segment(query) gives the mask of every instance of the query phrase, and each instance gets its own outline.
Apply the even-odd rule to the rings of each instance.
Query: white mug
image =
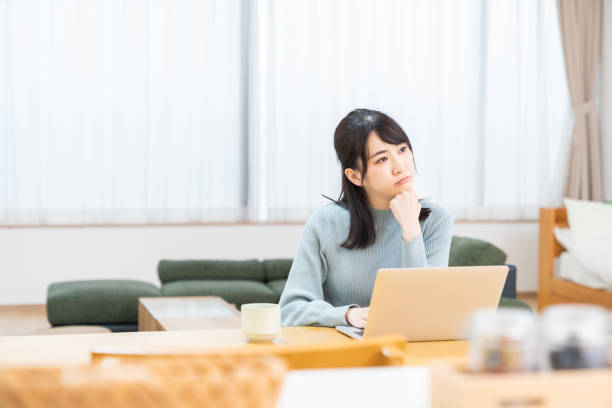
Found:
[[[281,314],[279,305],[270,303],[252,303],[241,305],[241,325],[243,334],[248,340],[256,342],[273,340],[280,333],[281,323]]]

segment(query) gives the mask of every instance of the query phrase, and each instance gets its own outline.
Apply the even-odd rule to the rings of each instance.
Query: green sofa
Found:
[[[239,307],[245,303],[277,303],[282,292],[292,263],[292,259],[278,259],[258,261],[254,259],[242,261],[216,260],[163,260],[158,263],[158,276],[162,283],[161,290],[161,296],[219,296]]]
[[[262,302],[277,303],[281,295],[292,263],[292,259],[268,259],[261,261],[252,259],[239,261],[231,260],[161,260],[158,265],[158,276],[161,283],[161,289],[147,282],[120,280],[98,280],[59,282],[51,284],[48,289],[47,300],[47,311],[48,319],[52,326],[75,324],[93,324],[106,326],[115,331],[125,331],[136,330],[138,297],[167,296],[219,296],[239,307],[245,303]],[[490,265],[505,265],[507,255],[502,250],[491,244],[480,240],[454,236],[451,243],[449,266]],[[499,306],[530,308],[526,304],[515,299],[516,293],[516,268],[509,264],[510,270]]]

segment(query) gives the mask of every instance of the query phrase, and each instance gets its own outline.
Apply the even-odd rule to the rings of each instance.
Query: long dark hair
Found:
[[[350,211],[350,230],[347,238],[340,246],[344,248],[351,249],[366,248],[375,242],[376,236],[373,217],[369,207],[365,189],[354,184],[345,176],[345,168],[357,169],[361,158],[361,178],[364,179],[367,169],[367,140],[373,130],[383,142],[396,145],[406,143],[411,152],[413,152],[411,144],[407,136],[400,126],[390,117],[382,112],[366,109],[357,109],[352,111],[341,120],[334,133],[334,147],[341,166],[342,189],[338,200],[329,199]],[[418,220],[424,220],[429,216],[431,209],[422,207]]]

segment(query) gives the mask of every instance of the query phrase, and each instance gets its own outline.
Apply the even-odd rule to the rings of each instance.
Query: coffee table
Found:
[[[165,331],[211,329],[231,329],[240,328],[240,313],[236,308],[219,297],[213,296],[201,296],[197,297],[147,297],[139,298],[138,313],[138,331]]]

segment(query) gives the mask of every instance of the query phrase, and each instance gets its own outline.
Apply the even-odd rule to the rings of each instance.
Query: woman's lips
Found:
[[[410,176],[406,176],[408,177],[405,177],[399,180],[396,184],[401,185],[401,184],[405,184],[406,182],[411,181],[409,180],[413,177]]]

